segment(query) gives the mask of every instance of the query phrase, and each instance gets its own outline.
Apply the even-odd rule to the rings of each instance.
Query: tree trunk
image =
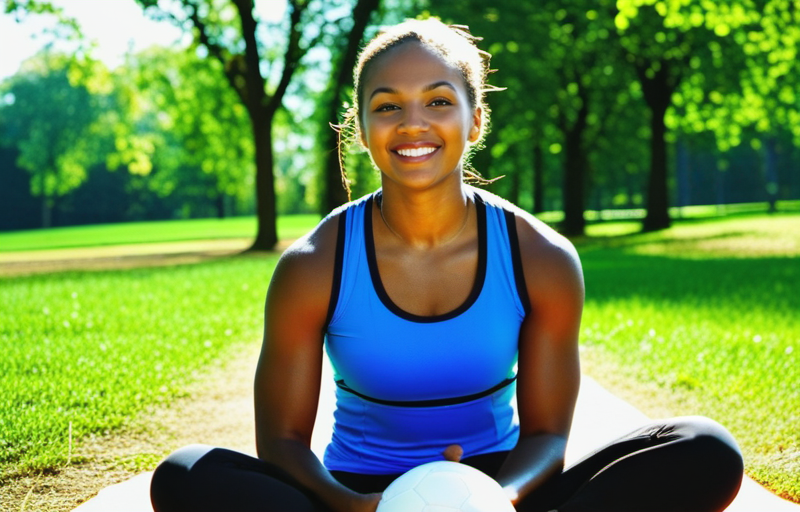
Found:
[[[255,145],[256,179],[256,212],[258,224],[256,237],[249,251],[272,250],[277,243],[276,201],[274,185],[274,157],[272,135],[272,119],[265,116],[252,116],[252,126]]]
[[[52,227],[52,204],[51,199],[47,192],[47,171],[43,171],[39,174],[41,189],[40,187],[41,201],[41,227],[46,229]]]
[[[372,13],[378,8],[380,0],[359,0],[353,9],[354,23],[349,35],[346,47],[338,66],[336,77],[331,88],[331,95],[327,118],[325,122],[339,123],[338,114],[342,104],[342,92],[346,86],[352,82],[352,71],[356,63],[358,52],[363,35]],[[345,177],[344,170],[340,166],[338,140],[337,134],[333,129],[323,126],[324,134],[322,138],[323,147],[326,153],[324,168],[324,196],[321,202],[321,213],[325,214],[349,200],[348,191],[344,182]]]
[[[583,139],[588,117],[588,99],[585,89],[581,86],[579,93],[583,103],[577,113],[577,117],[572,127],[568,126],[567,120],[562,120],[562,129],[565,135],[564,183],[562,192],[564,205],[564,220],[562,224],[562,233],[568,236],[579,236],[585,233],[585,219],[584,214],[585,208],[586,168],[587,160],[584,150]]]
[[[779,188],[778,171],[778,164],[777,166],[778,155],[776,137],[773,135],[767,137],[763,144],[764,150],[765,185],[768,197],[769,207],[769,213],[775,213],[777,210],[777,204]]]
[[[43,194],[41,203],[42,223],[42,228],[48,228],[52,227],[52,210],[50,202],[50,198],[45,194]]]
[[[585,233],[585,219],[584,215],[585,207],[584,164],[585,160],[584,156],[576,146],[580,144],[574,135],[570,134],[565,145],[564,183],[562,192],[564,205],[564,218],[562,226],[562,234],[569,236],[579,236]]]
[[[520,179],[521,172],[519,170],[522,166],[518,166],[516,172],[509,173],[510,185],[506,194],[506,199],[515,204],[519,204]],[[519,162],[518,153],[519,153],[519,149],[518,145],[513,145],[510,149],[510,154],[508,154],[513,162]]]
[[[218,191],[215,199],[215,205],[217,212],[217,219],[224,219],[226,215],[225,214],[225,194]]]
[[[666,128],[664,121],[664,117],[668,104],[651,106],[652,115],[651,122],[651,151],[650,172],[647,193],[647,211],[643,226],[643,231],[653,231],[668,228],[671,224],[669,212],[668,176],[666,158],[666,142],[665,138]]]
[[[544,164],[543,151],[541,141],[537,139],[533,145],[533,214],[542,213],[544,210]]]
[[[686,139],[682,138],[677,141],[677,163],[676,161],[678,198],[677,205],[682,213],[682,208],[691,205],[691,189],[690,172],[689,151]]]
[[[671,224],[669,212],[668,174],[667,169],[666,128],[664,119],[666,111],[671,103],[672,94],[680,80],[670,75],[670,68],[667,61],[662,61],[659,69],[648,77],[647,70],[643,67],[637,68],[644,97],[651,111],[651,147],[650,170],[647,189],[646,216],[643,223],[643,231],[653,231],[668,228]]]

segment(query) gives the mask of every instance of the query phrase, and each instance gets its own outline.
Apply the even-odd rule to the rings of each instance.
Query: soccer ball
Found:
[[[377,512],[514,512],[514,508],[499,484],[485,473],[464,464],[447,461],[438,461],[421,465],[403,474],[390,484],[384,492],[377,508]]]

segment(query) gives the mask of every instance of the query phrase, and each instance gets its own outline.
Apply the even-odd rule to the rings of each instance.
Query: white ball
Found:
[[[377,508],[377,512],[515,512],[514,508],[499,484],[485,473],[464,464],[447,461],[437,461],[419,466],[403,474],[390,484],[384,492]]]

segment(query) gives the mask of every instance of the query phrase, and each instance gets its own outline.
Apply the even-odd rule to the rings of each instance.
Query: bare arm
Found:
[[[526,284],[532,309],[521,326],[519,345],[518,403],[520,418],[520,440],[508,457],[498,476],[499,481],[513,502],[517,502],[563,468],[564,455],[580,382],[578,339],[584,296],[583,278],[578,256],[570,243],[534,219],[520,215],[517,222]]]
[[[323,331],[330,299],[337,228],[337,219],[329,219],[306,238],[299,241],[284,253],[273,275],[266,300],[264,340],[254,383],[257,452],[259,457],[284,469],[300,483],[335,510],[348,511],[374,511],[379,496],[355,493],[337,482],[310,449],[311,439],[320,392],[323,351]]]

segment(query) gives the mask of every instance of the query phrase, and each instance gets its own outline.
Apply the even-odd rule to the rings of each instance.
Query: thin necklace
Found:
[[[468,222],[469,214],[469,201],[467,204],[466,211],[463,222],[459,230],[452,236],[444,242],[437,245],[441,246],[447,245],[459,237],[466,227]],[[383,222],[390,231],[398,238],[402,241],[407,244],[408,243],[403,236],[393,229],[391,225],[388,222],[384,215],[382,205],[382,198],[378,203],[378,207],[381,218]]]

